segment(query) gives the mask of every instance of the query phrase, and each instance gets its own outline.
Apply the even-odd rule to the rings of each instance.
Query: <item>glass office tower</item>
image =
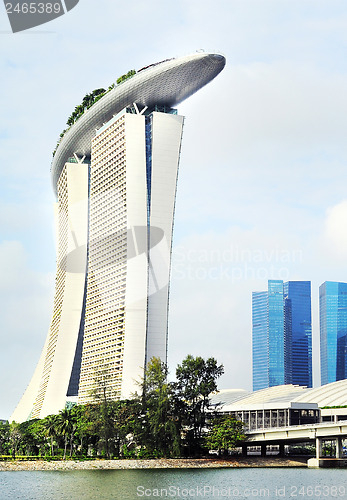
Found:
[[[308,281],[289,281],[284,284],[284,295],[286,314],[285,320],[286,328],[285,337],[287,344],[288,357],[287,358],[288,372],[291,376],[289,378],[289,382],[295,385],[300,385],[312,387],[312,333],[311,310],[311,283]]]
[[[284,311],[283,288],[283,282],[273,280],[268,282],[268,348],[269,370],[268,376],[269,378],[269,387],[286,383],[285,376],[285,355],[284,324]]]
[[[298,385],[312,387],[312,337],[311,314],[311,289],[310,282],[302,281],[284,283],[280,280],[268,280],[268,291],[262,292],[252,292],[252,343],[253,365],[253,390],[258,390],[263,388],[292,383]]]
[[[252,339],[253,376],[253,390],[261,389],[269,386],[269,352],[268,329],[268,292],[252,292],[252,326],[253,330]]]
[[[319,289],[320,311],[320,346],[321,368],[321,385],[347,378],[347,299],[347,283],[335,282],[324,282]]]

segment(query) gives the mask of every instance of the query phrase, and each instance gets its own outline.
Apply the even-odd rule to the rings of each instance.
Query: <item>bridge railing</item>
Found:
[[[251,430],[245,429],[245,434],[255,434],[261,432],[281,431],[307,428],[324,427],[337,427],[340,425],[347,425],[347,420],[340,420],[336,422],[323,422],[307,424],[296,425],[292,426],[272,427],[260,427],[257,429],[253,429]]]

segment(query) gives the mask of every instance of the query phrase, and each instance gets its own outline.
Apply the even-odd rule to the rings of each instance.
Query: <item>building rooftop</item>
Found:
[[[65,133],[60,142],[53,159],[51,170],[54,191],[57,192],[57,183],[61,172],[67,160],[75,154],[89,157],[91,150],[91,141],[97,130],[123,109],[135,103],[140,111],[145,107],[162,106],[174,107],[215,78],[224,68],[226,61],[224,55],[212,53],[198,52],[191,55],[167,60],[147,66],[139,71],[132,77],[118,85],[99,100],[82,115]]]
[[[347,405],[347,380],[342,380],[314,388],[308,388],[301,386],[295,386],[290,384],[271,387],[250,393],[241,389],[229,390],[223,390],[211,396],[211,405],[219,405],[220,411],[235,411],[243,409],[252,409],[294,407],[316,405],[321,408],[327,406],[342,406]]]
[[[343,406],[347,405],[347,379],[342,380],[323,385],[323,386],[311,389],[306,389],[306,392],[296,399],[299,402],[305,400],[305,402],[316,402],[319,407],[330,406]]]
[[[246,397],[251,393],[243,389],[225,389],[218,391],[219,392],[210,396],[211,405],[221,405],[226,406]]]
[[[250,393],[240,394],[240,397],[224,402],[223,394],[217,393],[214,398],[213,404],[219,404],[220,411],[236,411],[244,409],[252,410],[257,409],[287,408],[299,406],[302,406],[302,402],[297,403],[298,397],[300,396],[308,390],[306,387],[290,385],[286,385],[276,386],[260,390]],[[302,400],[305,404],[308,402]]]

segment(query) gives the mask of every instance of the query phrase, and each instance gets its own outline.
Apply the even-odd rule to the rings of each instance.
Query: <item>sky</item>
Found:
[[[53,217],[54,198],[50,176],[52,152],[68,116],[86,93],[96,88],[108,86],[124,73],[167,58],[188,54],[201,49],[223,53],[228,61],[225,70],[212,82],[178,107],[178,112],[186,117],[177,192],[170,299],[168,363],[172,379],[176,366],[189,354],[215,358],[226,368],[218,387],[251,389],[252,366],[251,351],[251,291],[267,289],[267,279],[308,280],[312,282],[314,385],[319,385],[319,349],[318,288],[325,280],[346,281],[347,220],[347,99],[347,13],[345,0],[178,0],[174,2],[129,0],[121,3],[110,0],[80,0],[77,6],[64,16],[26,32],[12,34],[3,3],[0,7],[0,334],[0,418],[9,418],[31,378],[46,337],[52,312],[55,274],[55,247]]]

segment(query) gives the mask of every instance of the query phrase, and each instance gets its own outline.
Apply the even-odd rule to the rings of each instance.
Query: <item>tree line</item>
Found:
[[[183,457],[200,456],[208,453],[212,449],[218,450],[222,453],[240,444],[245,438],[242,423],[229,416],[223,416],[210,410],[210,394],[217,391],[217,381],[224,371],[223,365],[219,365],[214,358],[205,359],[188,355],[176,369],[176,381],[168,383],[168,367],[158,358],[152,358],[147,367],[143,380],[139,381],[139,391],[130,400],[115,400],[113,392],[106,373],[100,371],[95,378],[96,383],[93,393],[93,403],[66,408],[57,415],[49,415],[42,419],[34,419],[21,423],[12,422],[0,424],[0,454],[14,457],[27,456],[65,459],[69,457],[140,458]]]

